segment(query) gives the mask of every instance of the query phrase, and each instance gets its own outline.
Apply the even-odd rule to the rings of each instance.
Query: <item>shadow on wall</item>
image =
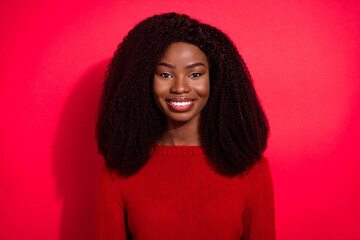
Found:
[[[58,197],[63,199],[63,204],[60,231],[60,240],[64,240],[95,239],[95,194],[97,175],[103,161],[101,156],[97,152],[97,147],[95,139],[95,119],[98,101],[101,93],[104,76],[107,66],[110,60],[106,60],[99,63],[88,71],[73,89],[68,98],[62,111],[58,124],[53,146],[53,171],[55,178]]]

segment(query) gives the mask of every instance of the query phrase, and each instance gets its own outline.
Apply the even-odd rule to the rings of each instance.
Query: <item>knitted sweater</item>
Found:
[[[229,240],[237,239],[266,240],[275,239],[275,224],[273,183],[267,159],[263,158],[247,172],[235,177],[231,178],[215,173],[206,162],[205,154],[201,146],[157,146],[152,149],[150,158],[145,166],[136,174],[127,178],[120,177],[115,170],[109,170],[104,163],[99,175],[96,196],[96,232],[97,240],[150,239],[203,239],[210,240],[214,239]]]

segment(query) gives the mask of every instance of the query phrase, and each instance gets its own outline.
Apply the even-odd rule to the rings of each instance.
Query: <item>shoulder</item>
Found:
[[[98,171],[97,184],[97,189],[109,189],[110,191],[111,179],[111,175],[112,175],[111,171],[107,166],[105,162],[104,162],[100,168],[99,173]]]
[[[99,173],[98,171],[97,186],[99,188],[106,188],[111,191],[115,191],[116,192],[120,186],[122,181],[124,177],[120,175],[119,174],[117,170],[118,169],[111,168],[104,162],[100,168]]]
[[[245,178],[249,181],[251,185],[255,185],[263,182],[272,183],[272,179],[269,162],[268,158],[262,155],[261,159],[258,160],[252,165],[242,174],[238,177]]]
[[[104,162],[100,168],[99,172],[98,173],[97,184],[103,184],[108,185],[109,188],[113,188],[120,184],[125,178],[126,177],[122,176],[119,174],[117,169],[112,168],[107,165],[105,161]]]
[[[110,181],[115,181],[115,180],[124,178],[123,176],[119,175],[118,170],[114,168],[109,167],[105,160],[100,168],[98,175],[98,179],[106,179]]]
[[[119,181],[117,180],[121,179],[121,176],[117,173],[116,169],[112,169],[108,167],[106,163],[104,162],[101,167],[98,174],[96,190],[96,194],[98,201],[102,201],[105,198],[110,197],[108,198],[112,198],[121,206],[123,206],[122,201],[121,193],[121,189],[122,189]]]
[[[260,159],[256,160],[253,164],[248,167],[246,171],[241,174],[241,175],[245,175],[252,176],[264,173],[265,172],[269,171],[270,167],[269,166],[269,159],[264,156],[263,155]]]
[[[252,171],[258,174],[260,174],[266,172],[270,170],[269,161],[265,156],[262,156],[260,160],[256,161],[250,169],[250,171]]]

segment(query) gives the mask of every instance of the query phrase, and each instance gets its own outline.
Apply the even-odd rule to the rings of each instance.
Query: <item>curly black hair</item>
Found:
[[[216,28],[193,19],[186,15],[172,12],[150,17],[137,24],[128,34],[118,46],[105,74],[105,78],[96,121],[96,138],[98,145],[98,151],[104,158],[108,167],[117,169],[120,175],[126,177],[136,174],[147,162],[151,153],[151,148],[155,146],[157,141],[166,130],[166,118],[156,104],[152,94],[152,77],[158,63],[171,43],[178,42],[186,42],[197,46],[204,52],[208,59],[210,67],[210,95],[207,103],[200,114],[199,130],[200,142],[206,154],[209,163],[216,173],[231,177],[247,171],[255,162],[260,160],[266,148],[269,131],[268,121],[259,101],[253,85],[251,76],[242,58],[239,54],[235,46],[228,36]]]

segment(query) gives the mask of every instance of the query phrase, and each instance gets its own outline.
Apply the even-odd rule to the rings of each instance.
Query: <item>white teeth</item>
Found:
[[[170,103],[176,106],[185,106],[190,104],[193,102],[175,102],[171,101]]]

